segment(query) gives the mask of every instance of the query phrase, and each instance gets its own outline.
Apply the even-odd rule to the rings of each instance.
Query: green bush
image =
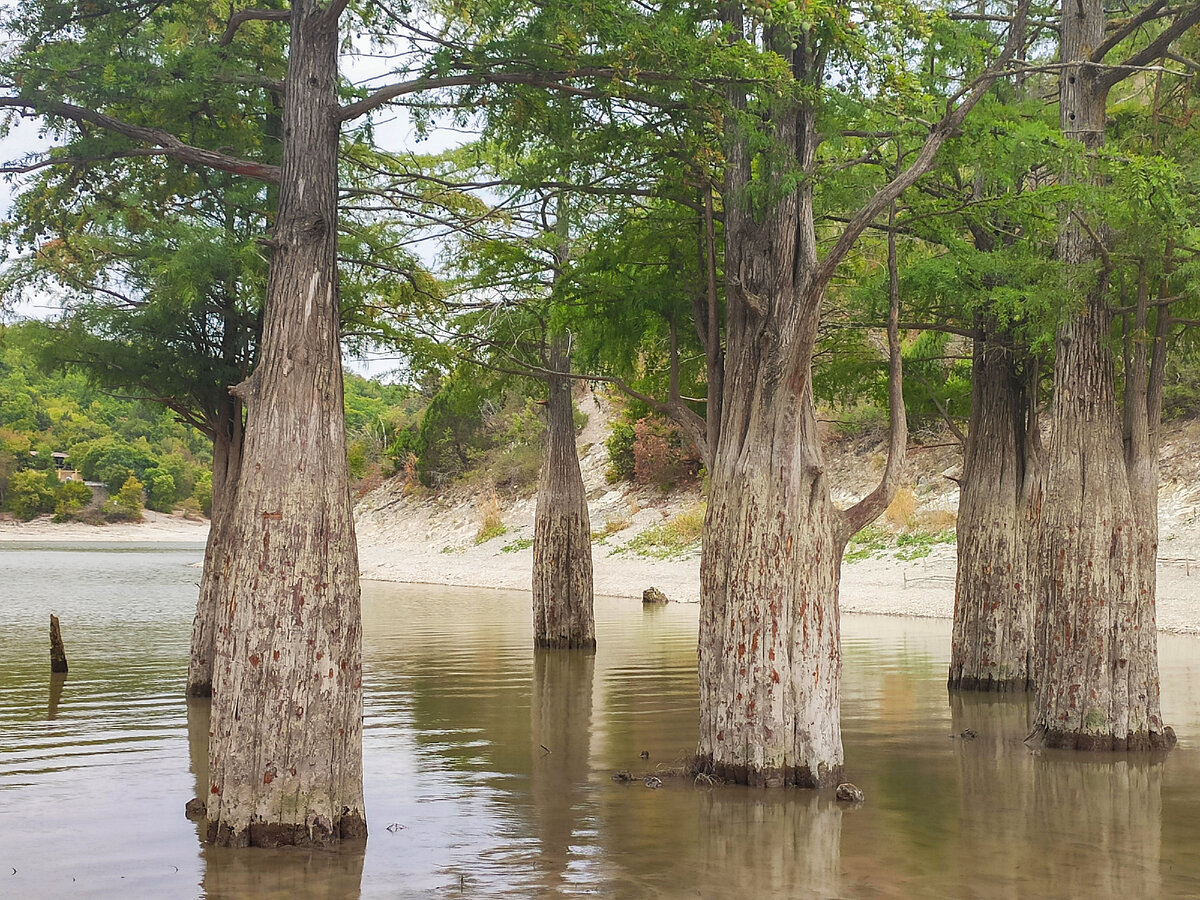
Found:
[[[605,442],[609,458],[609,466],[606,472],[606,477],[609,482],[628,481],[634,478],[636,469],[634,453],[635,428],[632,423],[618,422],[613,424],[610,435]]]
[[[212,476],[210,472],[203,473],[196,481],[195,487],[192,493],[191,498],[195,500],[199,507],[203,512],[205,516],[211,516],[212,512]]]
[[[9,479],[7,494],[7,507],[14,515],[23,520],[29,520],[40,514],[54,511],[56,502],[57,477],[52,469],[49,473],[31,469],[13,474]]]
[[[366,442],[360,439],[349,441],[347,450],[348,474],[353,479],[362,479],[366,472],[368,457],[368,447]]]
[[[76,518],[78,513],[90,506],[93,500],[93,493],[91,488],[79,481],[70,480],[59,485],[56,493],[57,497],[54,509],[54,521],[59,522],[71,521]]]
[[[111,520],[138,522],[142,521],[144,505],[144,485],[135,478],[130,476],[115,495],[108,502],[105,506],[105,513]]]
[[[145,489],[147,497],[147,506],[155,511],[170,512],[174,505],[176,498],[176,485],[174,477],[163,467],[154,467],[146,470],[145,475]]]

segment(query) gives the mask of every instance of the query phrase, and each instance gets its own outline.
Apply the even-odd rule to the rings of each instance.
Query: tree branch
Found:
[[[999,56],[965,91],[964,98],[935,125],[912,163],[882,188],[854,215],[834,246],[821,261],[809,288],[819,290],[830,282],[838,266],[852,248],[862,233],[879,214],[932,167],[936,155],[944,143],[960,126],[967,115],[1001,75],[1022,43],[1030,0],[1019,0],[1007,40]]]
[[[575,86],[564,83],[566,78],[589,78],[601,81],[620,77],[621,70],[609,67],[584,67],[565,72],[510,72],[494,71],[445,76],[423,76],[383,87],[359,101],[341,107],[340,118],[343,122],[356,118],[400,97],[421,92],[451,88],[487,85],[523,85],[557,90],[570,95],[594,99],[612,97],[610,93],[600,90]],[[642,96],[641,101],[661,108],[668,109],[682,108],[682,103],[655,100]],[[639,78],[652,81],[651,73],[639,72]]]
[[[291,18],[291,13],[290,9],[277,10],[273,9],[244,9],[231,15],[224,33],[218,42],[218,46],[227,46],[231,44],[237,31],[243,24],[252,21],[289,22]]]
[[[192,165],[238,174],[269,183],[278,183],[280,178],[279,167],[242,159],[186,144],[168,132],[131,124],[90,109],[63,102],[40,97],[0,97],[0,107],[28,110],[37,115],[60,117],[81,124],[90,124],[136,141],[161,147],[166,155]]]
[[[857,503],[841,512],[837,536],[839,543],[839,557],[851,537],[881,514],[891,502],[899,485],[906,453],[907,435],[906,413],[903,394],[903,361],[899,336],[899,293],[898,260],[895,229],[890,229],[888,237],[889,309],[888,329],[889,359],[889,447],[884,473],[875,489]],[[895,205],[893,200],[889,215],[889,223],[894,225]]]
[[[1117,25],[1116,30],[1091,53],[1090,60],[1094,63],[1102,63],[1106,54],[1119,44],[1144,24],[1160,16],[1160,12],[1169,0],[1152,0],[1141,12],[1127,20],[1122,24]]]
[[[1100,76],[1097,81],[1102,90],[1110,89],[1128,76],[1130,72],[1161,58],[1178,37],[1200,21],[1200,2],[1196,2],[1183,11],[1158,35],[1146,47],[1132,55],[1116,67]]]

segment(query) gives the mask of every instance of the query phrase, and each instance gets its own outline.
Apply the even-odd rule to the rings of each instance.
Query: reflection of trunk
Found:
[[[1161,723],[1153,588],[1156,535],[1138,513],[1139,458],[1127,469],[1110,347],[1111,314],[1107,302],[1109,260],[1095,277],[1088,266],[1098,257],[1098,238],[1072,210],[1060,229],[1059,257],[1078,279],[1074,287],[1086,297],[1083,312],[1068,317],[1058,328],[1054,374],[1053,430],[1047,459],[1044,508],[1038,551],[1040,580],[1037,628],[1037,712],[1033,737],[1049,746],[1100,750],[1170,746],[1175,735]],[[1062,59],[1068,64],[1060,76],[1060,120],[1064,135],[1093,150],[1103,145],[1107,87],[1099,80],[1103,69],[1082,62],[1104,38],[1105,16],[1100,0],[1065,6],[1062,18]]]
[[[1033,885],[1070,885],[1070,896],[1148,898],[1164,896],[1161,874],[1162,840],[1162,794],[1163,764],[1142,757],[1114,758],[1086,761],[1049,754],[1035,763],[1030,807],[1023,810],[1022,827],[1040,835],[1071,836],[1052,853],[1042,852],[1024,856],[1022,868]]]
[[[189,768],[195,780],[197,798],[202,802],[206,799],[209,784],[208,767],[209,734],[211,725],[211,701],[206,698],[188,698],[187,703],[187,728],[189,759]]]
[[[228,571],[234,550],[229,543],[230,532],[229,525],[241,465],[242,447],[242,416],[240,399],[229,397],[219,409],[213,444],[212,499],[209,536],[207,541],[196,614],[194,619],[188,672],[187,697],[212,696],[212,662],[214,658],[218,610],[221,594],[220,580]]]
[[[593,611],[593,581],[590,522],[575,440],[570,377],[552,375],[547,377],[549,396],[547,407],[547,453],[541,476],[535,519],[535,533],[533,551],[533,597],[535,646],[571,649],[594,649],[596,645]],[[554,338],[548,368],[554,372],[570,372],[565,335]]]
[[[715,883],[706,884],[701,880],[696,896],[783,897],[809,897],[820,898],[846,896],[848,886],[862,883],[861,871],[843,873],[841,857],[843,809],[821,795],[796,796],[772,793],[752,795],[714,791],[699,800],[699,863]]]
[[[1033,445],[1036,423],[1030,423],[1033,386],[1020,375],[1011,345],[987,329],[974,343],[971,419],[965,447],[957,529],[958,562],[949,688],[962,690],[1023,691],[1033,687],[1032,652],[1034,593],[1029,545],[1032,538],[1030,492],[1034,476]]]
[[[531,792],[540,845],[537,858],[544,875],[538,882],[541,892],[556,895],[568,889],[566,880],[578,831],[590,818],[579,803],[589,777],[593,689],[595,658],[593,654],[565,654],[535,651],[532,707],[531,748],[532,757]]]
[[[347,479],[336,257],[337,219],[337,4],[323,6],[309,0],[291,3],[291,39],[285,96],[282,177],[259,363],[253,376],[236,389],[249,406],[243,465],[230,526],[231,566],[222,583],[215,664],[208,804],[210,841],[230,845],[318,844],[365,837],[362,773],[361,619],[357,556]]]

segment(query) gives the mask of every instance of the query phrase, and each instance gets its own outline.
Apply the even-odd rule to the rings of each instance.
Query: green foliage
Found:
[[[161,466],[155,466],[144,470],[144,482],[147,507],[153,510],[164,512],[170,512],[174,505],[177,495],[175,479],[168,470]]]
[[[131,475],[105,505],[104,511],[107,517],[113,520],[139,522],[143,519],[144,499],[144,488],[142,483]]]
[[[54,511],[57,498],[57,478],[53,472],[45,473],[32,469],[15,473],[9,480],[7,490],[7,509],[20,519],[29,520],[41,514]]]
[[[211,516],[212,510],[212,472],[205,472],[197,479],[192,493],[190,497],[202,511],[205,516]]]
[[[610,435],[604,442],[608,452],[609,465],[606,471],[606,479],[610,482],[633,480],[635,473],[635,463],[633,450],[635,431],[633,423],[618,421],[612,424]]]
[[[952,530],[937,532],[914,530],[901,533],[895,537],[896,558],[900,560],[910,560],[927,557],[935,545],[942,544],[952,544],[956,542],[956,533]]]
[[[501,552],[510,553],[520,552],[533,546],[533,539],[521,538],[504,545],[501,548]]]
[[[57,493],[57,498],[54,510],[54,521],[59,522],[71,521],[76,518],[79,514],[90,506],[93,500],[93,493],[91,488],[81,482],[70,480],[62,483]]]
[[[641,556],[660,559],[675,559],[687,556],[700,545],[706,508],[702,503],[695,507],[677,514],[661,524],[648,527],[626,543],[623,549]]]
[[[78,372],[57,370],[46,372],[39,365],[39,351],[56,333],[40,322],[31,322],[5,328],[0,334],[0,395],[20,397],[15,414],[0,404],[0,416],[10,423],[0,427],[0,500],[6,478],[26,468],[53,475],[53,452],[67,452],[67,462],[89,481],[103,481],[111,494],[117,492],[131,475],[146,483],[153,508],[168,510],[192,489],[196,480],[209,466],[210,442],[194,429],[179,422],[175,416],[158,405],[109,395]]]

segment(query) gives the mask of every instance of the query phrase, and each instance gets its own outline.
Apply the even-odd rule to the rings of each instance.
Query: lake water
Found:
[[[364,585],[365,783],[370,836],[365,853],[208,849],[182,808],[205,782],[207,706],[181,697],[201,547],[0,544],[0,898],[151,897],[289,898],[555,896],[750,898],[783,897],[1194,897],[1200,895],[1200,641],[1185,637],[1160,637],[1164,717],[1181,735],[1178,749],[1162,757],[1034,754],[1022,744],[1031,716],[1026,701],[947,697],[949,622],[849,616],[844,619],[843,721],[847,776],[866,791],[866,805],[848,809],[812,792],[710,787],[671,777],[660,790],[611,780],[617,769],[641,773],[678,764],[694,747],[696,722],[695,647],[697,608],[679,605],[643,609],[636,601],[597,601],[597,655],[533,654],[528,596],[518,593],[368,583]],[[50,612],[60,615],[71,672],[64,680],[49,676],[47,625]]]

